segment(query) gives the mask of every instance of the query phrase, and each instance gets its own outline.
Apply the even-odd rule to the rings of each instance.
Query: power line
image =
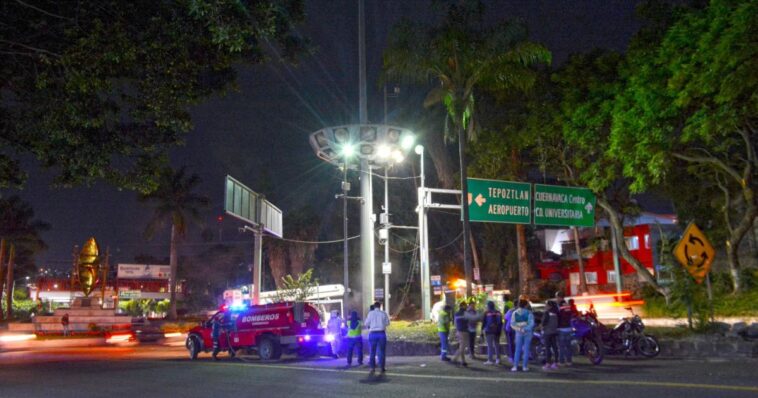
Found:
[[[284,241],[296,243],[313,244],[322,244],[341,243],[345,241],[345,239],[341,239],[328,241],[306,241],[290,239],[281,238],[273,236],[269,236],[272,238],[277,239]],[[360,237],[360,235],[357,235],[347,238],[347,240],[352,240]]]

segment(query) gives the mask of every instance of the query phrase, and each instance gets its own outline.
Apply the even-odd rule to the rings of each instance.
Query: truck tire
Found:
[[[191,334],[187,340],[186,346],[191,360],[196,360],[200,351],[201,351],[202,344],[197,336]]]
[[[262,337],[258,345],[258,352],[259,356],[262,360],[266,360],[279,359],[282,353],[281,347],[276,340],[272,337],[265,336],[267,337]]]

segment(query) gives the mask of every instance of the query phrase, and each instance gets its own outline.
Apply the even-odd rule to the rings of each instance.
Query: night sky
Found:
[[[216,217],[222,210],[224,175],[229,174],[266,195],[268,199],[285,211],[308,204],[323,203],[325,212],[342,212],[331,196],[338,190],[338,173],[334,168],[317,159],[308,144],[308,135],[323,127],[357,121],[357,0],[307,1],[307,21],[300,28],[318,50],[313,56],[303,57],[298,66],[284,64],[276,59],[265,65],[239,67],[238,91],[221,98],[212,98],[192,111],[195,129],[186,136],[186,144],[171,151],[173,166],[186,165],[203,179],[202,191],[212,199],[212,208],[207,213],[207,225],[217,231]],[[31,203],[38,218],[51,224],[53,229],[42,235],[50,248],[38,257],[38,265],[70,266],[72,245],[81,245],[89,236],[95,236],[103,247],[110,246],[114,262],[132,262],[135,254],[144,253],[168,257],[168,229],[147,243],[142,234],[151,212],[149,208],[136,202],[135,192],[118,190],[105,184],[69,189],[49,189],[51,174],[32,166],[29,179],[20,196]],[[630,38],[641,25],[634,15],[635,2],[619,0],[571,1],[525,1],[487,1],[488,18],[493,21],[503,18],[521,18],[528,24],[531,40],[545,44],[553,53],[555,64],[561,64],[571,53],[603,48],[624,51]],[[383,115],[382,89],[377,82],[381,67],[381,54],[392,26],[404,16],[432,22],[431,1],[413,0],[366,0],[369,120],[380,123]],[[421,109],[422,89],[403,88],[400,96],[389,100],[389,124],[395,111],[403,107]],[[224,241],[251,240],[251,236],[239,235],[233,222],[224,220]],[[325,224],[322,228],[341,235],[341,225]],[[195,231],[187,246],[198,245],[200,232]]]

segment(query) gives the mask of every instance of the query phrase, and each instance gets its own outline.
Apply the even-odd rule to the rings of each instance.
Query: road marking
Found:
[[[461,376],[447,375],[429,375],[386,372],[386,376],[422,379],[440,379],[460,381],[478,381],[499,383],[503,382],[530,383],[540,384],[544,383],[561,384],[575,384],[606,386],[610,385],[614,386],[647,387],[659,387],[685,389],[701,389],[758,392],[758,387],[692,383],[664,382],[617,380],[569,380],[534,378],[500,377]],[[339,373],[366,375],[367,371],[299,366],[294,366],[270,364],[256,364],[248,362],[240,363],[219,362],[215,365],[249,367],[268,368],[299,371]]]

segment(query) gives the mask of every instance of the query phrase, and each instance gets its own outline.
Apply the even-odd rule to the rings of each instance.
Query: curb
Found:
[[[659,339],[660,351],[659,358],[676,359],[743,358],[758,358],[758,341],[747,341],[740,338],[733,338],[715,335],[700,336],[683,339]],[[387,345],[388,355],[399,356],[422,356],[439,355],[439,343],[426,343],[407,341],[389,341]],[[477,345],[477,354],[486,354],[486,346]],[[453,353],[458,345],[451,343],[450,348]],[[501,352],[505,352],[506,346],[501,343]]]

